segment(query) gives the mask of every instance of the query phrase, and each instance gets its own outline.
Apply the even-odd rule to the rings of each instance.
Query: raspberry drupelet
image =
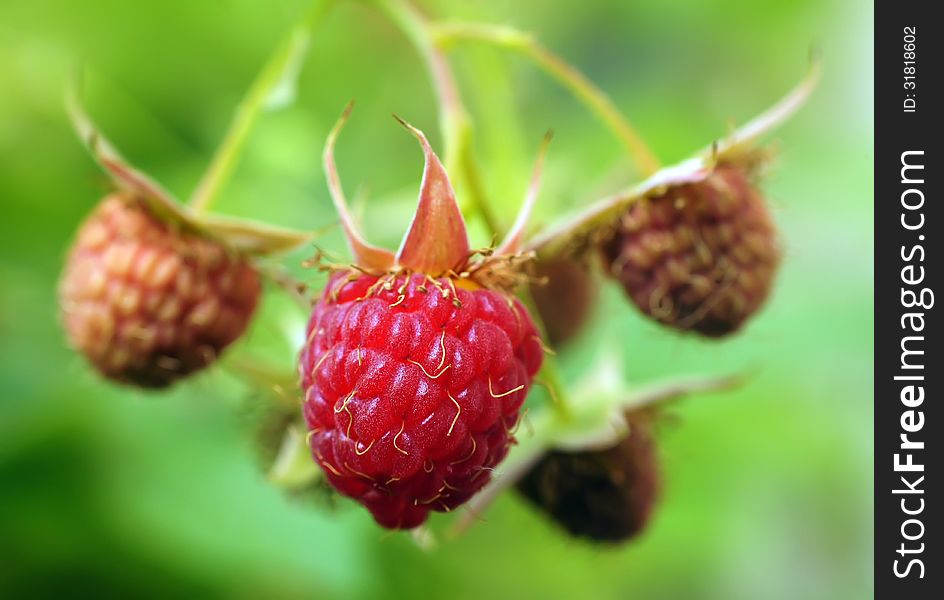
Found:
[[[335,268],[310,317],[299,366],[311,452],[337,490],[366,506],[380,525],[393,529],[410,529],[424,523],[430,511],[448,511],[466,502],[491,479],[491,471],[504,457],[513,441],[522,405],[542,361],[543,344],[527,310],[512,294],[508,281],[518,281],[513,270],[521,229],[536,195],[536,175],[517,225],[492,255],[474,260],[468,245],[465,227],[446,173],[421,132],[405,124],[421,143],[427,159],[417,212],[397,254],[366,244],[351,224],[333,160],[333,142],[350,109],[329,136],[325,151],[325,166],[331,191],[357,265],[352,268]]]

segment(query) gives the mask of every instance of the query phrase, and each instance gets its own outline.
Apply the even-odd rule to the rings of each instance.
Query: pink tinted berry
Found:
[[[70,344],[82,353],[97,370],[110,379],[145,387],[161,388],[212,363],[222,351],[245,331],[261,293],[257,271],[242,257],[216,241],[180,229],[157,218],[140,200],[121,194],[109,195],[82,225],[68,258],[59,287],[62,319]]]

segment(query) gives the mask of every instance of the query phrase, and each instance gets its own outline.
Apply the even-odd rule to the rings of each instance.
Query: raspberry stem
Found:
[[[627,411],[633,411],[647,407],[656,406],[670,400],[690,394],[732,390],[744,383],[749,375],[742,373],[725,376],[674,378],[661,382],[650,384],[621,400],[618,406]]]
[[[455,79],[447,60],[435,42],[431,26],[419,12],[405,0],[375,0],[382,10],[400,27],[417,49],[426,63],[439,100],[441,127],[445,141],[446,171],[451,170],[450,166],[458,163],[459,171],[464,173],[469,186],[475,189],[478,176],[471,150],[472,132],[471,121],[467,111],[462,103]],[[564,417],[569,413],[566,399],[567,394],[556,366],[549,360],[545,360],[542,366],[541,375],[553,398],[555,407]],[[474,192],[475,207],[492,233],[497,235],[499,231],[498,225],[482,195]],[[544,331],[543,323],[538,323],[539,328]],[[532,306],[532,314],[537,315]]]
[[[501,228],[485,197],[484,187],[473,152],[473,128],[470,116],[462,101],[455,77],[447,59],[434,42],[433,32],[427,19],[406,0],[372,0],[404,34],[417,50],[425,64],[437,96],[440,125],[445,148],[444,161],[447,172],[459,174],[475,211],[477,211],[490,232],[497,235]]]
[[[629,394],[619,393],[595,394],[574,405],[574,412],[567,417],[552,408],[544,407],[532,412],[534,435],[519,440],[519,444],[512,449],[502,466],[501,472],[467,504],[468,510],[455,519],[449,530],[449,537],[454,538],[463,534],[477,521],[500,494],[514,485],[549,450],[562,444],[570,451],[592,450],[618,443],[626,433],[614,427],[613,417],[619,418],[626,412],[654,408],[669,401],[694,393],[705,393],[731,389],[743,382],[743,376],[735,376],[679,378],[647,386]]]
[[[233,172],[256,120],[263,110],[280,107],[291,99],[291,88],[300,70],[307,51],[312,30],[332,4],[334,0],[314,0],[312,6],[268,59],[238,106],[224,138],[192,196],[189,203],[194,213],[205,212],[215,200]]]
[[[511,27],[477,23],[452,22],[436,24],[432,28],[438,46],[442,47],[459,40],[474,40],[491,44],[517,52],[529,59],[566,88],[605,124],[624,146],[635,161],[642,175],[646,177],[659,170],[660,162],[634,127],[616,107],[608,95],[587,78],[582,72],[546,48],[530,35]]]
[[[760,138],[782,124],[800,109],[812,93],[819,80],[821,68],[818,56],[813,53],[805,77],[775,104],[736,130],[685,160],[662,168],[644,181],[624,190],[599,200],[576,215],[572,215],[531,238],[525,249],[534,252],[540,257],[552,257],[570,248],[581,245],[596,231],[608,226],[635,201],[671,186],[698,182],[708,177],[718,163],[750,160]]]

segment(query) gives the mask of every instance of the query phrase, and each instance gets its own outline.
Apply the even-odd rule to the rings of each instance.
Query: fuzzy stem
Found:
[[[332,4],[334,0],[314,0],[313,4],[301,21],[294,26],[290,33],[266,62],[238,106],[223,140],[217,149],[211,162],[201,179],[189,202],[194,213],[200,213],[209,209],[231,176],[257,118],[269,102],[273,93],[286,78],[294,74],[300,68],[302,59],[306,52],[311,31]]]
[[[473,154],[473,130],[470,117],[462,101],[454,75],[445,56],[434,42],[430,24],[422,14],[406,0],[372,0],[404,34],[417,50],[425,64],[436,92],[439,109],[440,126],[445,146],[444,161],[447,172],[461,175],[475,211],[479,213],[491,233],[498,235],[500,227],[485,198],[484,187]]]
[[[566,88],[605,124],[624,146],[635,161],[643,176],[648,176],[660,169],[660,163],[638,132],[617,108],[609,97],[580,71],[542,45],[530,35],[508,26],[468,23],[444,23],[433,26],[437,44],[443,46],[453,41],[465,39],[485,42],[518,52],[533,62]]]
[[[251,388],[264,392],[272,399],[274,404],[283,409],[297,409],[299,405],[299,399],[296,392],[297,388],[296,373],[290,370],[285,371],[280,368],[259,360],[258,357],[251,357],[245,354],[237,354],[227,359],[225,363],[228,372]]]
[[[512,487],[530,471],[533,466],[539,462],[546,452],[546,447],[540,444],[536,444],[516,454],[514,459],[510,459],[503,464],[500,473],[494,477],[492,481],[469,501],[466,505],[466,511],[458,516],[451,525],[447,534],[449,538],[454,539],[465,533],[479,520],[483,518],[485,512],[504,491]]]
[[[525,247],[528,251],[534,251],[539,258],[551,258],[565,251],[572,241],[588,235],[594,231],[613,222],[617,215],[626,210],[632,202],[643,196],[632,189],[611,195],[598,201],[578,214],[548,228],[532,237]]]
[[[744,372],[725,376],[716,376],[694,377],[670,379],[663,382],[654,383],[636,391],[621,401],[619,406],[629,411],[657,405],[690,394],[705,393],[735,389],[744,384],[748,377]]]

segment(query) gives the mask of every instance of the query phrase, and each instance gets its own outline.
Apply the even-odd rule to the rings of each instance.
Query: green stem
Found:
[[[434,42],[430,25],[424,16],[406,0],[372,0],[406,36],[414,46],[425,64],[436,92],[439,109],[440,126],[444,140],[444,161],[447,172],[461,175],[474,208],[480,215],[491,233],[499,235],[500,227],[485,198],[484,187],[473,154],[473,132],[471,120],[461,98],[456,81],[447,59]]]
[[[543,362],[542,367],[538,375],[538,380],[547,387],[551,396],[552,404],[554,410],[560,422],[565,423],[570,422],[573,418],[573,411],[570,402],[570,398],[562,378],[558,364],[555,356],[546,356]]]
[[[603,396],[609,409],[600,414],[599,396],[582,398],[587,401],[574,406],[574,412],[569,418],[545,407],[532,413],[534,435],[519,438],[519,443],[514,447],[496,475],[483,490],[470,500],[465,511],[456,518],[449,531],[450,537],[458,537],[483,517],[484,513],[499,495],[520,480],[550,449],[555,448],[561,440],[566,442],[567,451],[575,454],[617,444],[625,433],[615,427],[610,417],[628,410],[638,410],[694,393],[728,390],[738,385],[743,379],[736,376],[681,379],[648,386],[632,394]],[[575,445],[574,433],[580,435],[580,443]]]
[[[531,36],[512,27],[469,23],[446,23],[433,26],[438,46],[444,46],[453,41],[465,39],[485,42],[518,52],[532,61],[560,83],[604,122],[624,146],[636,162],[643,176],[648,176],[659,170],[660,163],[643,139],[631,124],[620,112],[606,94],[577,69],[546,48]]]
[[[237,108],[226,134],[192,196],[189,203],[194,213],[205,212],[215,200],[233,172],[257,117],[272,101],[273,93],[290,77],[296,76],[308,47],[311,31],[333,2],[333,0],[315,0],[310,9],[266,62]]]

